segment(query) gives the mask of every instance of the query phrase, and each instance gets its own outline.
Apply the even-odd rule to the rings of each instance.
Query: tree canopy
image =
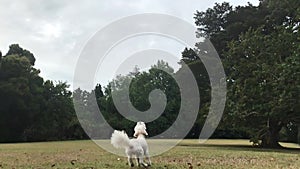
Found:
[[[67,90],[68,86],[66,83],[60,82],[56,84],[50,80],[45,81],[42,77],[39,76],[40,71],[33,67],[35,59],[33,54],[27,50],[23,49],[17,44],[10,45],[8,53],[1,58],[0,69],[0,104],[1,102],[0,111],[0,142],[38,141],[69,139],[73,139],[78,137],[69,130],[77,130],[80,134],[78,135],[85,135],[79,124],[74,110],[70,91]]]
[[[294,1],[264,0],[257,7],[250,4],[232,9],[228,3],[216,4],[215,7],[204,12],[197,12],[195,15],[196,25],[199,26],[198,33],[209,37],[216,48],[223,61],[228,77],[228,101],[224,118],[220,128],[237,128],[247,131],[248,135],[252,137],[252,141],[259,144],[264,147],[279,147],[280,131],[284,128],[288,128],[288,131],[296,130],[290,126],[299,126],[299,67],[299,1]],[[201,47],[201,42],[196,45]],[[229,126],[223,126],[227,123]]]

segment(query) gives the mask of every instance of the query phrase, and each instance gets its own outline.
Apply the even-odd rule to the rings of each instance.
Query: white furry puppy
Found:
[[[123,131],[121,131],[115,130],[111,137],[111,143],[114,147],[119,148],[125,148],[125,153],[127,154],[129,166],[134,167],[133,160],[134,155],[137,159],[137,162],[138,166],[142,166],[146,167],[151,165],[151,163],[149,153],[148,145],[145,139],[145,135],[149,135],[146,131],[146,126],[144,122],[137,122],[137,123],[134,129],[135,133],[134,134],[135,139],[129,139],[128,135]],[[147,158],[148,162],[147,164],[143,162],[144,155]]]

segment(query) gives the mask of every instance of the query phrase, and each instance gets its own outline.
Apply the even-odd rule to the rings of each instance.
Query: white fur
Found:
[[[146,131],[146,126],[144,122],[137,122],[137,124],[134,129],[135,133],[134,132],[134,137],[138,137],[139,134],[143,134],[147,136],[148,134]]]
[[[111,138],[111,143],[114,147],[119,148],[125,148],[125,153],[126,153],[128,157],[128,161],[130,166],[134,166],[133,161],[133,159],[134,155],[137,159],[138,166],[142,165],[146,167],[146,166],[150,166],[151,164],[149,153],[148,145],[145,139],[145,135],[149,135],[146,131],[146,126],[144,122],[137,122],[137,124],[134,129],[135,133],[134,132],[134,137],[138,137],[135,139],[129,139],[128,135],[123,131],[121,131],[115,130]],[[148,161],[148,164],[146,164],[142,161],[145,155]]]

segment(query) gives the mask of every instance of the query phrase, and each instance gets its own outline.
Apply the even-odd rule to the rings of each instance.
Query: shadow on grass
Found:
[[[282,153],[299,154],[300,152],[300,148],[290,148],[286,147],[270,149],[271,148],[262,148],[249,145],[243,145],[225,144],[221,144],[223,145],[217,144],[185,144],[183,143],[178,145],[178,146],[189,147],[202,147],[221,148],[225,150],[245,151],[265,152],[271,152]]]

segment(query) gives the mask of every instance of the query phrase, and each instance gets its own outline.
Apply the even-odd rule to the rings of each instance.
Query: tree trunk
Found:
[[[283,125],[279,122],[275,121],[276,122],[270,122],[269,125],[268,129],[264,135],[263,134],[261,146],[264,148],[282,148],[282,147],[279,143],[279,133],[282,128]]]
[[[298,124],[298,143],[300,146],[300,124]]]

